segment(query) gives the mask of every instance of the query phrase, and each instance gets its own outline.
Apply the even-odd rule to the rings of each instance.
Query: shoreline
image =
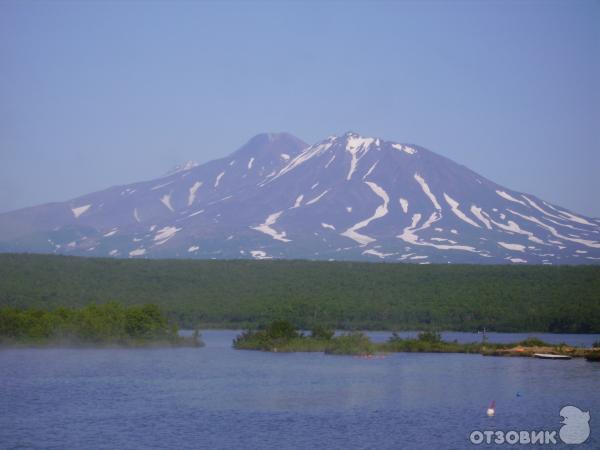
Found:
[[[349,329],[343,328],[335,329],[335,332],[343,333],[357,330],[366,333],[380,333],[387,332],[391,333],[395,332],[406,333],[418,333],[425,330],[420,330],[412,328],[379,328],[375,329],[367,328],[354,327]],[[600,333],[596,332],[583,333],[567,332],[533,331],[529,330],[523,331],[492,331],[490,330],[485,333],[492,334],[528,334],[533,335],[537,334],[558,335],[594,336],[600,336]],[[200,323],[198,329],[205,331],[242,331],[248,329],[248,326],[230,327],[219,325],[204,324]],[[455,333],[478,334],[478,331],[454,329],[444,329],[437,332],[440,333]],[[180,331],[189,332],[194,330],[191,328],[180,328]],[[257,327],[259,324],[249,324],[253,327]]]
[[[479,354],[483,356],[524,357],[561,357],[565,359],[583,357],[590,360],[600,360],[600,340],[587,347],[577,347],[563,343],[551,344],[533,336],[517,342],[497,343],[484,340],[478,343],[460,343],[456,340],[452,341],[443,340],[440,333],[428,331],[421,332],[415,337],[403,337],[394,332],[385,342],[373,342],[367,334],[360,332],[345,333],[340,335],[327,328],[315,327],[308,336],[296,330],[291,323],[284,321],[276,321],[263,330],[257,331],[247,330],[238,335],[233,342],[233,348],[240,350],[257,350],[271,352],[322,352],[326,354],[364,356],[383,355],[393,353],[450,353]]]
[[[247,348],[234,348],[238,350],[247,351],[260,351],[274,353],[322,353],[330,355],[349,356],[378,359],[391,354],[406,353],[451,354],[463,354],[478,355],[488,357],[514,357],[544,359],[535,355],[539,354],[561,356],[566,356],[570,359],[584,358],[590,361],[600,361],[600,349],[588,348],[579,348],[567,347],[558,352],[555,347],[529,347],[502,349],[487,349],[483,348],[478,351],[441,349],[415,350],[390,350],[384,347],[371,352],[347,352],[349,353],[327,351],[328,349],[316,349],[304,348],[297,350],[292,350],[282,346],[271,349]],[[373,344],[376,346],[386,344]]]
[[[202,339],[191,336],[182,337],[176,340],[156,340],[142,341],[116,342],[96,343],[59,340],[38,341],[16,340],[8,340],[0,341],[0,351],[10,349],[136,349],[189,348],[200,348],[206,346]]]

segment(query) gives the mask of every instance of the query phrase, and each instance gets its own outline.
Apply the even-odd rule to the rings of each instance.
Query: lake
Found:
[[[196,449],[328,448],[339,449],[456,449],[485,447],[470,444],[468,435],[475,430],[560,430],[559,410],[568,404],[590,412],[592,434],[585,444],[568,448],[600,448],[600,364],[578,359],[561,361],[454,354],[394,354],[378,360],[310,353],[283,354],[232,350],[233,331],[213,330],[202,333],[207,346],[199,349],[14,349],[0,351],[0,448],[99,449]],[[553,342],[588,345],[599,336],[536,335]],[[496,417],[486,418],[485,410],[492,399],[496,402]],[[522,335],[502,334],[492,341],[517,341]],[[476,335],[456,333],[443,336],[462,341]],[[373,333],[374,340],[384,339],[390,333]]]

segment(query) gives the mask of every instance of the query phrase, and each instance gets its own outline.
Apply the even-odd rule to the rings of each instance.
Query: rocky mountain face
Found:
[[[65,202],[48,204],[0,214],[0,251],[50,253],[92,256],[171,258],[288,258],[426,263],[600,264],[600,219],[586,217],[529,195],[503,187],[448,159],[419,146],[386,141],[349,132],[341,136],[332,136],[311,146],[287,133],[258,135],[230,156],[204,164],[187,163],[159,179],[110,188]]]

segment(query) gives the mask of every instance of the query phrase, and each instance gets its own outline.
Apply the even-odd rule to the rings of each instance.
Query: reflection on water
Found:
[[[397,354],[374,360],[314,353],[280,354],[233,350],[230,345],[236,331],[204,331],[205,348],[196,349],[43,350],[27,349],[0,351],[0,447],[5,448],[340,448],[468,448],[468,434],[475,429],[559,429],[559,408],[570,403],[592,413],[591,449],[599,447],[599,429],[594,429],[594,417],[600,415],[600,398],[594,394],[600,387],[600,366],[577,358],[570,361],[549,361],[526,358],[497,358],[474,355],[424,354]],[[490,400],[496,400],[497,416],[489,420],[484,413]],[[374,340],[385,339],[390,335],[375,333]],[[456,333],[458,341],[473,335]],[[575,344],[559,334],[559,339]]]

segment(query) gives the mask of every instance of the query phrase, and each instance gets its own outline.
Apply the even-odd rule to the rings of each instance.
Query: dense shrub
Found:
[[[432,331],[423,331],[418,334],[418,340],[422,342],[433,343],[438,343],[442,342],[442,339],[440,333]]]
[[[348,355],[369,354],[374,353],[374,346],[365,334],[358,332],[354,332],[335,337],[333,331],[319,327],[314,328],[309,338],[301,334],[288,322],[279,320],[272,323],[264,330],[257,331],[246,330],[234,339],[233,347],[239,349],[286,352],[321,351],[332,354],[344,354]]]
[[[375,346],[366,335],[360,332],[350,332],[337,337],[331,341],[332,345],[325,350],[325,353],[331,354],[348,355],[358,355],[373,354],[375,351]]]
[[[332,339],[335,333],[334,330],[319,325],[312,328],[311,333],[311,337],[317,339],[329,340]]]
[[[115,302],[99,305],[90,305],[80,309],[59,308],[52,311],[37,309],[20,309],[9,307],[0,308],[0,343],[60,343],[83,344],[116,344],[120,345],[139,344],[161,341],[175,344],[184,342],[179,336],[176,324],[169,324],[167,319],[156,305],[148,305],[126,308]],[[195,335],[189,342],[200,344],[199,336]]]
[[[291,322],[284,320],[276,320],[267,327],[265,331],[266,335],[271,339],[277,339],[288,340],[293,339],[299,337],[299,334],[296,330],[294,326]]]
[[[519,342],[518,341],[518,345],[525,347],[550,347],[554,345],[545,342],[538,338],[534,337],[528,337],[528,338]]]

